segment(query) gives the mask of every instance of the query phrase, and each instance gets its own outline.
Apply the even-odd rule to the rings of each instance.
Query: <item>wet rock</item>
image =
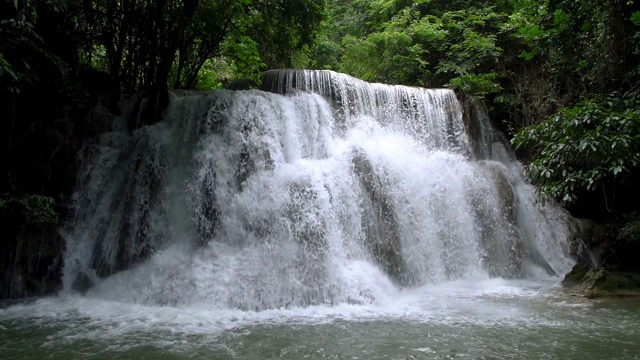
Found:
[[[570,272],[566,274],[561,284],[565,287],[573,287],[579,285],[584,277],[591,268],[589,265],[583,263],[579,263],[574,266]]]
[[[602,265],[606,251],[611,245],[610,236],[605,226],[587,219],[577,219],[577,226],[570,241],[571,253],[581,263],[587,264],[591,267],[596,267]]]
[[[635,273],[625,272],[609,271],[602,267],[598,267],[592,268],[585,264],[580,263],[574,266],[572,270],[566,275],[562,282],[563,286],[572,291],[582,294],[588,298],[619,297],[640,296],[640,273]]]
[[[128,129],[133,132],[135,130],[145,126],[154,124],[161,120],[165,110],[169,105],[170,100],[168,91],[164,89],[161,88],[157,89],[151,89],[140,95],[133,109],[133,116],[129,117],[127,124]]]
[[[83,272],[80,272],[77,276],[72,285],[73,290],[74,290],[82,294],[84,294],[96,285],[94,283],[88,275]]]
[[[514,205],[515,198],[512,186],[505,168],[497,163],[488,161],[482,161],[478,163],[479,175],[485,177],[487,185],[486,190],[491,192],[493,196],[487,196],[486,192],[480,191],[472,185],[465,195],[474,213],[474,218],[480,232],[480,236],[483,252],[482,259],[484,267],[492,277],[514,278],[522,275],[522,257],[532,254],[527,248],[523,248],[523,242],[517,233]]]
[[[367,214],[363,218],[363,226],[366,236],[365,245],[386,274],[390,276],[397,283],[403,286],[408,286],[414,284],[416,280],[412,277],[402,256],[402,249],[398,224],[393,205],[393,201],[388,195],[383,178],[376,174],[370,161],[361,151],[355,151],[352,162],[354,170],[367,196],[363,201]]]
[[[22,228],[16,236],[8,236],[0,247],[2,253],[0,260],[0,298],[13,299],[45,295],[54,293],[62,287],[61,278],[65,245],[63,240],[54,226],[40,226],[42,227]]]

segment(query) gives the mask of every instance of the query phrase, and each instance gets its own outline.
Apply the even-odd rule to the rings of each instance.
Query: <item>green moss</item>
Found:
[[[640,283],[633,275],[625,273],[608,271],[602,267],[590,268],[586,265],[582,264],[577,264],[565,278],[562,283],[566,288],[583,293],[588,298],[615,297],[640,296]]]
[[[563,286],[567,287],[568,286],[572,286],[576,285],[580,283],[591,268],[587,265],[582,263],[577,263],[572,269],[565,277],[562,282]]]
[[[640,285],[630,276],[626,274],[615,272],[609,272],[601,268],[596,269],[592,269],[593,274],[587,274],[586,277],[591,276],[593,278],[591,288],[586,294],[588,298],[611,297],[615,297],[640,296]]]
[[[16,195],[0,195],[0,219],[5,225],[2,241],[0,241],[0,298],[16,298],[48,294],[56,291],[61,284],[62,262],[65,245],[64,240],[57,231],[59,217],[55,209],[55,202],[53,198],[39,195],[20,194]]]
[[[32,194],[6,195],[0,196],[0,216],[5,217],[18,217],[23,220],[25,225],[50,225],[57,224],[59,220],[59,216],[55,209],[55,201],[52,197]]]

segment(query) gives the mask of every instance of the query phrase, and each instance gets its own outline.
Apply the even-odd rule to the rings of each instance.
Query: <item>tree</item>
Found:
[[[501,91],[500,76],[496,71],[497,64],[503,57],[502,43],[508,40],[508,35],[503,30],[503,25],[508,21],[509,1],[494,2],[480,1],[388,1],[344,3],[335,1],[328,9],[330,19],[337,23],[330,35],[323,34],[325,39],[316,50],[319,55],[329,48],[333,53],[328,61],[317,63],[321,67],[333,67],[337,70],[371,81],[435,87],[450,86],[480,96]],[[340,49],[341,54],[336,55],[336,49]]]
[[[91,1],[69,0],[0,0],[0,106],[7,120],[0,124],[4,145],[1,152],[2,180],[0,191],[46,193],[44,182],[51,166],[63,154],[69,155],[73,150],[66,148],[80,142],[87,126],[83,119],[98,94],[102,96],[145,91],[148,99],[142,111],[144,124],[156,121],[168,100],[167,88],[190,88],[220,85],[223,80],[239,75],[256,77],[268,66],[291,66],[305,62],[304,50],[314,38],[315,30],[321,20],[324,4],[322,0],[288,0],[275,3],[265,0],[105,0]],[[36,138],[40,147],[31,147]],[[207,72],[200,72],[205,64]],[[37,100],[40,106],[32,106]]]
[[[289,65],[293,52],[312,41],[315,28],[321,19],[323,4],[322,0],[291,0],[275,3],[264,0],[157,0],[153,1],[135,0],[118,1],[114,0],[103,0],[95,2],[82,2],[76,10],[80,17],[80,30],[89,36],[83,55],[86,64],[108,72],[123,91],[129,92],[153,88],[195,88],[199,72],[208,60],[214,63],[223,60],[245,73],[254,75],[265,68],[265,63]]]
[[[539,117],[520,129],[513,141],[514,145],[527,151],[532,161],[528,167],[530,177],[540,185],[542,195],[558,199],[574,210],[589,205],[594,213],[614,211],[611,201],[616,193],[619,210],[628,211],[633,207],[620,200],[633,195],[635,191],[625,184],[637,177],[640,146],[638,108],[640,79],[638,69],[638,28],[640,16],[633,1],[565,1],[545,2],[542,6],[536,1],[520,1],[511,23],[518,28],[518,35],[525,45],[520,57],[538,69],[538,83],[543,82],[538,93],[523,91],[523,101],[529,100],[529,104],[547,104],[538,107]]]
[[[638,172],[640,161],[640,96],[636,93],[624,95],[615,92],[608,95],[583,100],[574,106],[562,108],[545,121],[523,129],[514,137],[513,142],[516,147],[530,147],[534,153],[533,159],[527,167],[528,175],[540,186],[541,193],[545,196],[557,199],[568,205],[578,200],[578,196],[587,191],[602,190],[606,201],[605,206],[611,211],[613,207],[615,188],[623,184],[626,175]]]

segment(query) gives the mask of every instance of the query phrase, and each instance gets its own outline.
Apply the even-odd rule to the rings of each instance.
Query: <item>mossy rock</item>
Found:
[[[577,264],[565,277],[562,283],[565,288],[583,293],[586,298],[617,297],[640,296],[640,274],[633,274],[629,273],[608,271],[602,267],[591,268],[587,265],[583,264]]]
[[[567,273],[562,282],[563,287],[571,287],[579,285],[585,276],[591,268],[589,265],[582,263],[577,263],[572,269],[569,273]]]

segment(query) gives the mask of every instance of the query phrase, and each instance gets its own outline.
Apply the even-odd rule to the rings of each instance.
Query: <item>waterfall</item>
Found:
[[[279,70],[266,73],[261,90],[227,90],[173,95],[163,120],[130,132],[126,126],[131,110],[113,121],[113,130],[85,149],[83,165],[74,199],[75,215],[66,232],[67,246],[64,281],[66,291],[85,290],[91,282],[87,295],[130,303],[252,310],[339,303],[370,303],[389,293],[389,289],[423,286],[459,279],[514,278],[563,274],[574,263],[569,254],[570,217],[555,205],[536,202],[535,188],[524,180],[519,164],[480,106],[475,109],[474,126],[465,125],[461,106],[452,90],[370,84],[336,72]]]

